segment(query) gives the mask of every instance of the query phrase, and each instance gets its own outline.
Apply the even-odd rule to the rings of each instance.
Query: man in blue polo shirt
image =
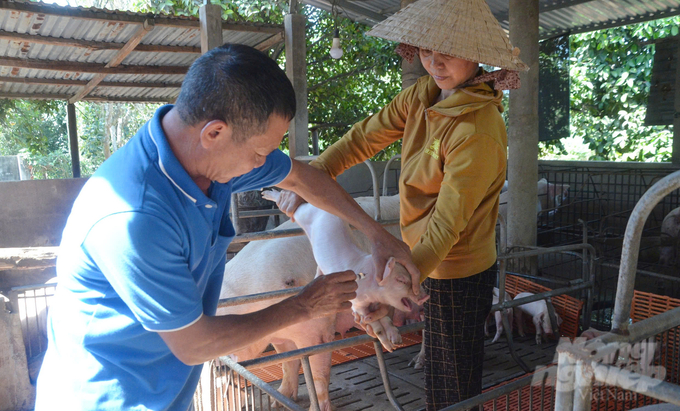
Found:
[[[289,158],[277,149],[295,113],[295,95],[289,80],[275,62],[257,50],[243,45],[226,45],[201,56],[188,71],[175,106],[162,106],[128,143],[107,160],[88,181],[75,202],[64,231],[57,266],[58,286],[48,319],[48,348],[38,380],[36,410],[190,410],[203,362],[231,352],[291,324],[349,309],[356,287],[353,272],[333,273],[316,279],[299,294],[259,312],[243,315],[215,316],[228,245],[235,233],[229,218],[230,194],[274,185],[296,192],[312,204],[338,215],[365,233],[372,242],[375,263],[382,268],[390,255],[415,271],[407,246],[388,234],[325,174]]]

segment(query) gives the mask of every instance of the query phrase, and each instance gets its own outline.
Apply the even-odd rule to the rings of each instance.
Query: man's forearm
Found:
[[[373,239],[383,229],[378,223],[365,213],[352,197],[334,180],[321,170],[299,162],[295,162],[291,177],[285,180],[279,187],[293,191],[313,205],[338,216],[364,233],[369,239]]]
[[[195,323],[185,329],[168,333],[159,333],[175,355],[183,362],[188,365],[197,365],[216,358],[233,353],[279,330],[299,322],[309,319],[309,315],[294,297],[255,312],[241,315],[204,316]]]

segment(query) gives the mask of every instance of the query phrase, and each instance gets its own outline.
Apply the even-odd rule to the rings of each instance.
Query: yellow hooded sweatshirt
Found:
[[[411,248],[414,262],[421,272],[421,283],[428,277],[439,279],[463,278],[479,273],[492,266],[496,260],[495,233],[499,194],[505,181],[507,158],[507,136],[504,122],[500,114],[503,110],[501,102],[502,92],[493,90],[485,83],[461,90],[433,105],[441,91],[430,76],[423,76],[417,83],[398,94],[391,102],[377,113],[354,125],[343,138],[324,151],[312,165],[325,171],[334,178],[348,168],[371,157],[396,140],[403,139],[400,181],[400,222],[403,239]]]

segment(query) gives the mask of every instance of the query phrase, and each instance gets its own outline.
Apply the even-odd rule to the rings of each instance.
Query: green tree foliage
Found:
[[[400,59],[394,52],[395,44],[375,37],[364,35],[369,28],[346,19],[335,20],[329,13],[307,6],[306,11],[309,23],[307,29],[307,65],[309,120],[311,127],[318,127],[321,151],[336,141],[355,123],[376,112],[388,103],[401,90]],[[335,60],[330,57],[329,52],[335,26],[339,29],[343,54],[342,58]],[[395,143],[376,157],[384,159],[400,151],[399,143]]]
[[[86,176],[92,175],[105,159],[132,138],[136,133],[153,115],[159,104],[128,103],[91,103],[85,102],[77,104],[77,113],[79,137],[79,148],[81,159],[81,175]]]
[[[301,11],[307,18],[306,39],[309,123],[311,128],[318,130],[321,151],[335,142],[356,122],[377,111],[391,100],[401,90],[400,60],[394,52],[395,44],[365,34],[369,27],[310,6],[303,6]],[[288,11],[287,2],[272,0],[240,0],[227,3],[219,2],[223,9],[223,18],[240,21],[283,24],[284,16]],[[141,11],[170,13],[197,16],[202,0],[139,0],[137,4]],[[338,60],[332,59],[329,54],[334,28],[339,28],[344,55]],[[396,144],[387,148],[378,158],[388,157],[398,152],[400,146]],[[285,64],[285,51],[276,56],[281,67]],[[282,148],[288,147],[286,139]]]
[[[570,66],[571,96],[571,140],[582,140],[590,147],[590,154],[578,153],[594,160],[669,161],[672,134],[670,127],[648,127],[643,125],[650,85],[655,39],[677,35],[680,17],[666,19],[572,36]],[[352,125],[386,105],[401,89],[400,60],[394,52],[395,44],[365,35],[368,27],[309,6],[302,6],[301,11],[307,18],[306,40],[309,120],[311,129],[318,129],[321,151],[340,138]],[[66,103],[61,101],[22,101],[0,100],[0,155],[21,155],[30,167],[34,178],[65,178],[71,175],[66,122]],[[106,158],[129,139],[143,123],[151,117],[158,105],[80,102],[77,106],[82,175],[90,176]],[[223,18],[237,21],[282,24],[288,9],[287,0],[222,0]],[[141,12],[176,14],[196,16],[203,0],[79,0],[84,6],[111,7]],[[541,143],[541,154],[557,156],[571,150],[569,141]],[[339,29],[344,54],[340,60],[331,59],[329,53],[334,28]],[[400,151],[396,142],[376,157],[384,159]],[[270,52],[283,68],[285,52],[280,46]]]
[[[570,78],[571,82],[571,136],[584,141],[591,150],[590,160],[669,161],[671,153],[672,126],[644,126],[644,120],[649,93],[654,52],[653,40],[679,34],[680,16],[571,36]],[[543,146],[543,154],[561,152],[566,155],[565,147],[558,142]]]
[[[21,155],[34,178],[67,178],[70,174],[70,160],[66,127],[66,103],[61,101],[23,100],[0,100],[0,155]]]

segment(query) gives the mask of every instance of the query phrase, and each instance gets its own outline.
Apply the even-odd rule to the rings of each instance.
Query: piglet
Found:
[[[502,316],[501,311],[495,311],[493,314],[496,324],[496,333],[491,343],[497,342],[501,335],[504,329],[502,322]],[[510,327],[510,332],[512,332],[513,324],[513,308],[509,308],[504,310],[508,316],[508,319]],[[492,304],[495,305],[499,303],[499,290],[496,286],[493,289],[493,299]],[[491,335],[488,330],[488,324],[491,320],[492,315],[490,313],[484,325],[485,327],[485,334],[487,337]],[[512,300],[506,291],[504,301],[510,301]]]
[[[405,267],[390,258],[385,267],[381,284],[378,283],[372,256],[362,250],[353,242],[348,224],[338,217],[304,202],[294,213],[295,220],[306,233],[311,243],[314,258],[318,266],[317,275],[342,271],[351,270],[357,273],[357,297],[351,301],[353,311],[361,317],[368,315],[371,311],[371,305],[377,303],[392,306],[398,310],[409,312],[414,309],[414,304],[421,305],[429,298],[422,287],[418,297],[413,293],[411,277]],[[387,316],[369,324],[386,350],[391,351],[402,342],[401,337],[391,318]],[[278,191],[267,190],[262,193],[263,197],[272,201],[277,201],[280,195]]]
[[[553,331],[547,306],[545,299],[518,306],[514,308],[515,321],[520,336],[525,336],[523,318],[523,313],[531,317],[536,330],[536,344],[542,344],[542,336],[545,334],[553,334]],[[515,300],[533,295],[532,293],[527,292],[523,292],[515,295]],[[556,312],[555,314],[558,328],[561,324],[562,320]]]

